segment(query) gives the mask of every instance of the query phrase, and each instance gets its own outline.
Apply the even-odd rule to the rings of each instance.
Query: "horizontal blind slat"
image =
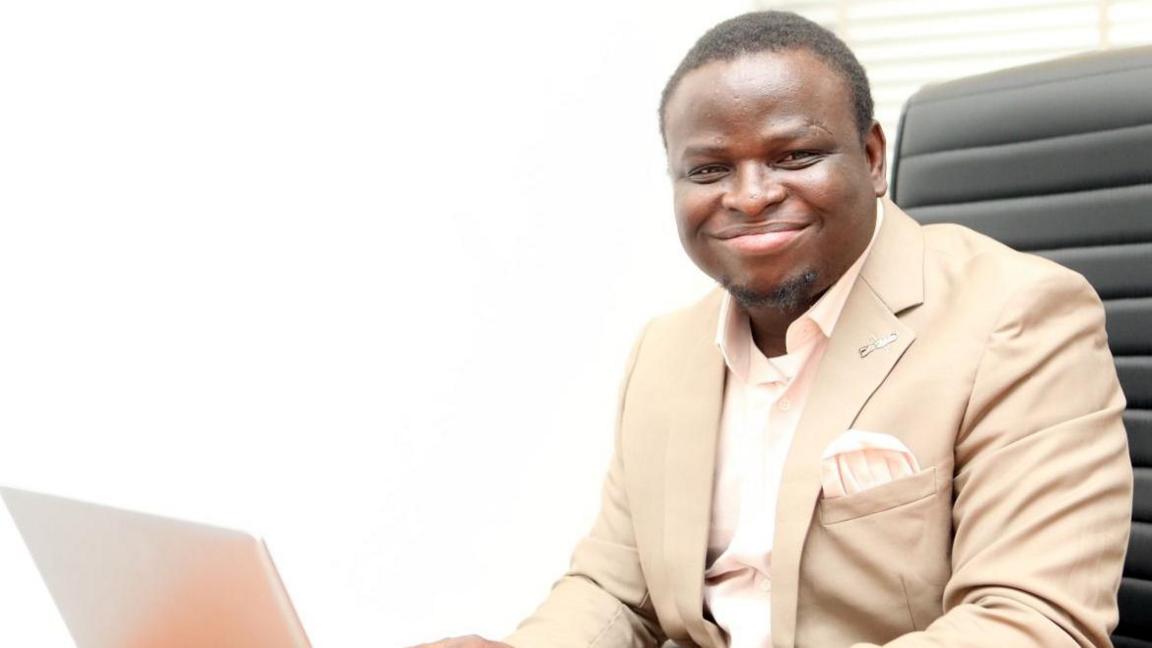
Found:
[[[840,32],[844,39],[853,43],[880,42],[892,39],[949,37],[962,39],[974,36],[997,34],[1003,36],[1034,30],[1068,28],[1081,28],[1096,29],[1099,17],[1095,9],[1073,8],[1073,10],[1050,11],[1037,13],[1023,12],[990,17],[983,15],[961,18],[922,17],[914,20],[895,20],[871,23],[862,21],[847,21]]]
[[[1099,31],[1091,27],[1075,31],[1047,32],[1021,34],[1009,42],[997,37],[974,37],[967,39],[954,39],[925,41],[917,39],[877,46],[858,46],[853,48],[858,58],[866,68],[880,64],[902,64],[909,60],[916,60],[921,63],[942,58],[952,59],[986,57],[1008,58],[1021,54],[1074,50],[1092,50],[1098,45]]]
[[[994,15],[1007,12],[1014,12],[1024,7],[1034,13],[1071,6],[1096,5],[1095,0],[967,0],[963,3],[945,4],[930,3],[919,0],[886,0],[874,2],[847,1],[845,7],[846,18],[851,21],[871,19],[900,20],[915,16],[954,17],[981,15]]]

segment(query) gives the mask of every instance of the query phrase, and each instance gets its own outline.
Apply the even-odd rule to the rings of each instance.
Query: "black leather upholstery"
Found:
[[[907,102],[901,121],[894,159],[892,190],[894,201],[923,223],[956,221],[1018,248],[1046,256],[1084,274],[1105,302],[1109,340],[1129,408],[1124,416],[1136,476],[1132,535],[1120,594],[1120,624],[1113,638],[1119,648],[1152,648],[1152,46],[1089,54],[967,78],[922,89]]]

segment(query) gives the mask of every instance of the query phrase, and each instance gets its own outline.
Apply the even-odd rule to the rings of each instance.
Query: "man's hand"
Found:
[[[482,637],[475,635],[466,636],[443,639],[437,642],[421,644],[409,648],[512,648],[508,644],[490,641]]]

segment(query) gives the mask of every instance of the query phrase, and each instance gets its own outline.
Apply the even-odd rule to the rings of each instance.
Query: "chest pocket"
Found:
[[[894,509],[933,496],[939,489],[936,466],[931,466],[913,475],[894,480],[854,494],[830,499],[820,499],[819,504],[819,514],[821,523],[827,526]]]

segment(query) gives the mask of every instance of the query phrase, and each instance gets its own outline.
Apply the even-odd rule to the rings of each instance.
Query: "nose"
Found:
[[[730,185],[724,193],[721,204],[727,209],[738,212],[750,218],[760,217],[767,208],[782,201],[785,195],[784,187],[773,179],[772,173],[760,163],[739,165]]]

